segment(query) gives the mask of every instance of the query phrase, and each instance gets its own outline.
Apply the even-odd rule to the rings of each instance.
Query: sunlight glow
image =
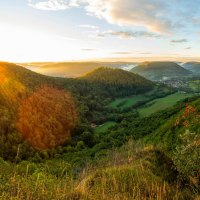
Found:
[[[23,84],[15,79],[12,74],[5,70],[4,66],[5,65],[1,63],[0,70],[0,92],[3,98],[5,98],[7,103],[11,105],[14,103],[12,102],[17,102],[19,99],[20,94],[23,94],[25,92],[26,88]],[[13,107],[12,105],[11,107]]]
[[[72,39],[53,35],[42,32],[37,31],[23,28],[24,27],[17,27],[4,24],[0,26],[0,42],[1,46],[0,51],[0,60],[3,60],[17,62],[22,62],[26,61],[26,62],[35,60],[40,61],[46,61],[67,60],[71,60],[79,58],[85,58],[81,54],[81,50],[77,52],[77,46],[81,42]]]

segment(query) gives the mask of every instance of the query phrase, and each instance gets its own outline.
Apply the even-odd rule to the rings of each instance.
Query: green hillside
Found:
[[[116,151],[111,152],[104,156],[104,159],[100,159],[95,162],[88,165],[88,166],[80,176],[75,179],[71,171],[71,167],[68,163],[58,160],[48,160],[44,163],[23,162],[14,166],[6,161],[1,160],[1,170],[4,174],[1,180],[4,184],[0,184],[0,198],[7,199],[15,198],[18,199],[22,198],[27,199],[54,199],[54,198],[62,200],[66,199],[71,200],[77,199],[84,200],[102,199],[102,197],[107,200],[120,199],[133,199],[137,200],[146,199],[174,199],[174,197],[181,200],[198,198],[188,186],[186,181],[185,184],[177,183],[179,172],[174,168],[175,166],[172,160],[165,154],[158,149],[149,146],[143,147],[136,144],[132,141],[130,141],[125,145]],[[15,190],[16,194],[9,188],[15,188],[16,184],[18,186]],[[14,170],[15,176],[7,176]],[[29,171],[25,171],[28,167]]]
[[[189,142],[194,142],[194,137],[198,138],[197,142],[199,142],[200,124],[200,98],[196,98],[196,99],[185,106],[177,112],[172,115],[159,126],[158,129],[146,137],[146,141],[157,145],[162,144],[162,147],[166,148],[168,151],[175,150],[179,143],[181,143],[181,136],[185,134],[183,133],[190,132],[191,134],[192,140]],[[196,143],[197,147],[199,148],[199,143]],[[176,107],[174,107],[175,111]],[[186,142],[187,145],[187,141],[183,141]]]
[[[191,74],[191,72],[183,68],[179,65],[175,63],[171,62],[145,62],[140,64],[131,70],[131,72],[136,73],[150,80],[157,81],[166,80],[172,78],[179,77],[183,77],[187,76]]]

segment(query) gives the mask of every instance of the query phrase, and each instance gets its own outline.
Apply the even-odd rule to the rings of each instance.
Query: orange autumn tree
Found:
[[[71,132],[75,125],[76,118],[76,114],[75,105],[73,100],[71,94],[61,90],[46,86],[42,88],[35,92],[29,97],[23,101],[19,109],[17,127],[25,139],[35,148],[40,150],[45,149],[51,148],[62,144],[69,140],[71,136]]]
[[[187,103],[186,102],[186,106],[184,112],[182,116],[180,116],[176,119],[175,126],[179,126],[184,125],[184,127],[188,128],[195,125],[200,124],[200,114],[196,108],[192,106]]]

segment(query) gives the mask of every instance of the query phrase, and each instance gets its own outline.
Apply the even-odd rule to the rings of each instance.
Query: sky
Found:
[[[187,60],[200,61],[200,0],[96,0],[0,0],[0,60],[4,61],[19,62],[48,61],[65,61],[88,60],[99,60],[103,59],[135,61],[156,60]]]

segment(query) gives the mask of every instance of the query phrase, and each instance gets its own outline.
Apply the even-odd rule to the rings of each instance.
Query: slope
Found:
[[[200,132],[200,98],[195,97],[197,99],[186,104],[183,108],[178,110],[179,111],[175,113],[167,119],[164,122],[160,127],[151,134],[146,137],[146,141],[150,142],[157,145],[161,144],[163,148],[164,148],[169,151],[174,150],[181,142],[181,138],[180,136],[184,134],[186,130],[198,135]],[[176,110],[176,107],[174,107],[174,110]],[[173,110],[173,108],[170,109]]]

